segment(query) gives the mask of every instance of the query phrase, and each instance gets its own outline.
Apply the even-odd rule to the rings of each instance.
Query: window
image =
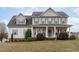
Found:
[[[48,18],[48,24],[51,24],[52,23],[51,18]]]
[[[53,17],[51,21],[52,23],[53,25],[54,23],[54,19]]]
[[[41,24],[41,19],[43,18],[39,18],[39,24]]]
[[[28,23],[28,19],[26,19],[26,25]],[[30,20],[30,19],[29,18],[29,20]]]
[[[23,19],[24,20],[20,19],[18,22],[18,24],[25,24],[25,20]]]
[[[18,35],[18,30],[12,30],[12,32],[14,35]]]
[[[45,24],[45,22],[43,21],[40,23]]]
[[[59,22],[55,21],[55,25],[56,24]]]
[[[61,24],[61,22],[62,18],[59,18],[59,24]]]
[[[45,18],[41,18],[41,24],[45,24]]]
[[[38,18],[35,18],[34,21],[35,24],[38,24]]]
[[[58,24],[58,18],[55,18],[55,24]]]
[[[35,24],[38,24],[38,21],[35,21]]]
[[[64,24],[66,19],[64,18],[62,18],[62,24]]]

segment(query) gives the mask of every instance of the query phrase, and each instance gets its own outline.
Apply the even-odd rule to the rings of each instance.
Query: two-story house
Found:
[[[26,29],[31,29],[32,35],[32,37],[37,37],[35,36],[39,33],[43,33],[47,38],[55,38],[56,36],[56,34],[57,32],[66,31],[68,27],[72,26],[70,25],[68,25],[67,22],[67,18],[69,17],[66,13],[62,12],[55,12],[52,8],[48,8],[45,12],[33,12],[31,16],[30,14],[30,16],[21,14],[21,13],[18,15],[13,16],[9,23],[8,22],[9,34],[9,38],[11,38],[11,34],[14,33],[14,38],[21,39],[25,38],[24,37],[25,30],[26,31],[28,30]]]

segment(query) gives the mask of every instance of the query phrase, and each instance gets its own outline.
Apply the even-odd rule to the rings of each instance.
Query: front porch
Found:
[[[65,31],[66,32],[68,26],[33,26],[32,29],[32,37],[36,37],[38,33],[43,33],[44,34],[46,38],[56,38],[56,33],[60,33],[61,31]]]

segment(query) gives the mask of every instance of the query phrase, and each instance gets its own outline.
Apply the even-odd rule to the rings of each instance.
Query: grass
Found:
[[[32,52],[30,51],[35,52],[75,52],[79,51],[79,40],[47,40],[43,41],[39,41],[25,42],[15,42],[11,43],[13,42],[7,43],[0,43],[0,51],[11,52]]]

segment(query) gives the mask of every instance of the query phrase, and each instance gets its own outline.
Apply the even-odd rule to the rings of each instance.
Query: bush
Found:
[[[8,33],[4,33],[4,38],[8,39]]]
[[[71,35],[69,39],[71,40],[75,40],[76,38],[76,36],[75,35]]]
[[[37,40],[44,40],[45,38],[46,37],[42,34],[44,33],[38,33],[36,39]]]
[[[25,39],[28,39],[26,38],[31,37],[31,30],[29,28],[25,33]]]
[[[0,32],[0,40],[1,42],[3,38],[7,39],[8,37],[8,33]]]
[[[59,33],[58,39],[61,40],[67,40],[69,35],[67,34],[69,33],[64,32],[60,32],[62,33]]]
[[[30,36],[29,38],[28,36],[27,41],[33,41],[33,40]]]

